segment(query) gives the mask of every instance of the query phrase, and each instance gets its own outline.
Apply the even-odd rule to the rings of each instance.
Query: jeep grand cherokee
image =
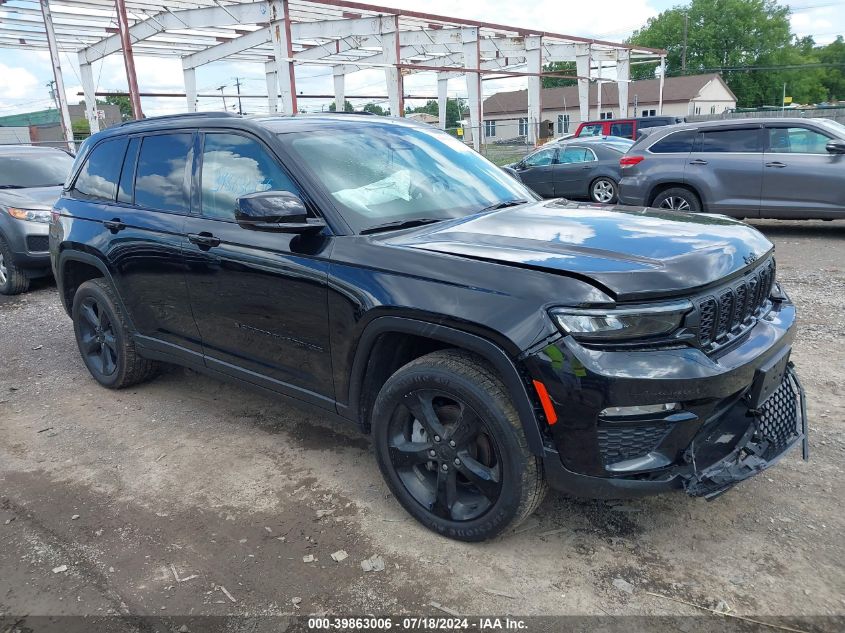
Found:
[[[455,539],[483,540],[517,524],[538,506],[548,486],[577,496],[614,498],[679,489],[710,498],[775,462],[807,436],[802,391],[789,360],[796,310],[776,281],[772,244],[754,229],[732,219],[656,210],[544,201],[469,148],[439,130],[398,119],[342,115],[247,118],[217,114],[195,114],[138,121],[96,134],[85,143],[54,212],[49,233],[52,263],[85,366],[102,386],[119,389],[149,379],[165,361],[301,400],[355,423],[372,434],[378,465],[397,500],[423,525]]]

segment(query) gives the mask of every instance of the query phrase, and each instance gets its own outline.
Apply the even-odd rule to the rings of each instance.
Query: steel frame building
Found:
[[[471,128],[480,130],[482,123],[482,79],[492,77],[527,77],[529,102],[529,141],[535,141],[542,111],[541,77],[564,75],[544,71],[544,65],[554,62],[575,62],[578,85],[582,119],[588,119],[588,83],[599,78],[602,66],[615,68],[621,103],[626,104],[631,64],[658,62],[665,71],[665,51],[479,21],[390,8],[346,0],[258,0],[246,2],[228,0],[155,0],[0,0],[0,46],[21,50],[50,49],[66,133],[72,140],[58,51],[77,53],[88,119],[92,132],[99,130],[92,64],[112,54],[123,53],[134,116],[141,117],[140,96],[134,68],[134,55],[182,58],[187,111],[196,111],[197,94],[195,68],[220,60],[236,60],[264,64],[269,112],[297,113],[296,65],[324,65],[332,68],[336,104],[345,103],[345,75],[364,69],[383,68],[391,113],[403,114],[403,78],[410,73],[436,72],[441,127],[445,127],[447,83],[451,78],[465,77]],[[474,133],[472,142],[478,150],[482,134]]]

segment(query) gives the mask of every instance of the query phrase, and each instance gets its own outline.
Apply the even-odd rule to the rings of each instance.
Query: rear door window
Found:
[[[616,122],[611,124],[610,135],[613,136],[627,138],[634,138],[634,122]]]
[[[234,221],[238,198],[248,194],[272,190],[290,192],[301,196],[298,188],[287,175],[272,155],[256,140],[241,135],[228,133],[206,133],[204,139],[201,176],[202,187],[201,202],[203,215],[210,218]]]
[[[581,147],[567,147],[561,154],[559,163],[564,164],[569,164],[589,162],[596,160],[595,154],[589,149]]]
[[[690,153],[693,149],[694,142],[696,138],[696,131],[683,131],[670,134],[657,142],[648,149],[653,153]]]
[[[118,181],[127,145],[127,139],[123,137],[104,141],[96,145],[88,156],[76,180],[72,191],[80,197],[92,200],[114,201],[117,190]]]
[[[136,171],[134,198],[135,205],[151,209],[179,213],[187,213],[190,208],[191,167],[193,159],[193,133],[175,133],[144,136],[141,146]]]
[[[710,153],[756,153],[761,151],[760,143],[761,133],[761,128],[750,128],[746,129],[708,130],[701,132],[701,152]]]

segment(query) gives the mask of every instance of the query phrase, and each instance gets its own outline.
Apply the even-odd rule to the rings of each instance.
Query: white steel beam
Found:
[[[272,114],[277,112],[278,106],[278,84],[277,75],[274,62],[268,62],[265,72],[265,76],[268,98],[268,112]]]
[[[400,54],[399,31],[399,16],[392,16],[388,29],[382,35],[383,52],[385,63],[390,64],[385,70],[385,75],[391,115],[400,117],[404,116],[403,82],[402,75],[398,66],[401,60]]]
[[[527,80],[528,88],[528,139],[529,143],[536,145],[539,139],[539,128],[542,116],[541,87],[541,78],[539,74],[543,71],[542,55],[543,51],[542,44],[542,36],[527,36],[525,40],[525,51],[527,62],[527,72],[537,74],[529,75]]]
[[[279,86],[282,99],[282,111],[287,114],[296,114],[297,110],[296,97],[296,85],[294,64],[291,60],[293,56],[288,7],[288,0],[271,0],[270,11],[271,21],[270,25]]]
[[[466,76],[468,103],[470,114],[470,121],[473,146],[476,151],[480,151],[483,130],[482,129],[483,116],[482,107],[482,91],[481,74],[477,72],[467,72]],[[480,70],[479,32],[477,27],[463,28],[461,34],[465,68],[469,69]]]
[[[197,98],[196,73],[194,68],[183,68],[184,81],[188,112],[196,112],[197,108]]]
[[[345,74],[342,68],[338,67],[333,67],[333,79],[336,110],[337,112],[341,112],[345,110]]]
[[[660,74],[659,83],[659,95],[658,110],[657,114],[662,116],[663,112],[664,88],[665,81],[666,61],[666,56],[661,56],[659,70]]]
[[[439,127],[444,130],[446,129],[446,114],[448,98],[448,77],[444,76],[444,73],[438,73],[437,77],[438,85],[438,103]]]
[[[92,68],[90,64],[79,63],[80,75],[80,79],[84,93],[86,118],[88,120],[91,133],[93,134],[99,131],[99,122],[97,117],[96,96],[96,87],[94,83]]]
[[[301,22],[292,26],[292,34],[295,39],[333,39],[352,36],[370,36],[379,35],[393,28],[395,21],[395,16],[379,16],[368,18],[354,18],[334,20],[323,20],[311,22]]]
[[[617,63],[616,67],[617,77],[617,84],[619,99],[620,113],[620,117],[624,118],[628,116],[628,102],[629,90],[630,68],[630,52],[627,50],[617,50]]]
[[[576,44],[576,73],[579,77],[578,82],[578,87],[580,112],[581,122],[589,120],[589,82],[591,63],[590,44]]]
[[[56,99],[58,103],[60,119],[69,151],[75,151],[75,146],[65,90],[59,55],[50,8],[48,0],[40,0],[48,46],[52,63],[55,83]]]
[[[270,28],[268,27],[241,36],[197,52],[182,58],[182,65],[184,69],[195,68],[217,60],[225,58],[271,41],[271,35]]]

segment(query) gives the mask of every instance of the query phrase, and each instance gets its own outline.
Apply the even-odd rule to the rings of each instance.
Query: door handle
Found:
[[[207,232],[203,232],[198,234],[188,234],[189,241],[197,245],[201,248],[205,248],[206,249],[217,246],[221,243],[220,239]]]
[[[697,159],[690,161],[689,165],[690,164],[693,165],[704,165],[708,164],[708,161],[701,159]]]
[[[113,218],[115,219],[103,221],[103,225],[114,234],[126,228],[125,224],[121,222],[119,218]]]
[[[777,161],[772,161],[774,162],[770,162],[766,163],[766,166],[769,167],[779,168],[783,168],[787,166],[785,163]]]

